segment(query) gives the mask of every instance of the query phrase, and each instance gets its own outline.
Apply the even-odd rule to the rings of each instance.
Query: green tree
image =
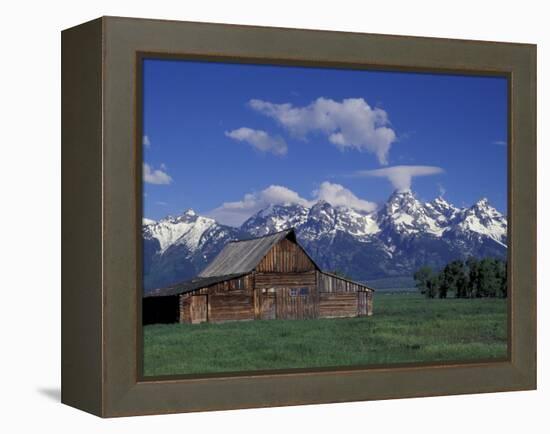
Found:
[[[432,277],[434,273],[431,267],[427,266],[423,266],[414,273],[413,277],[415,281],[415,285],[418,290],[422,294],[426,295],[428,288],[428,282]]]
[[[467,280],[466,275],[466,268],[464,262],[460,260],[455,260],[446,265],[441,273],[440,292],[440,298],[446,298],[448,292],[454,292],[455,297],[464,298],[466,295],[466,289],[465,285]]]
[[[478,291],[481,297],[496,297],[499,293],[501,285],[500,278],[498,274],[498,260],[491,258],[485,258],[479,261],[479,280]]]
[[[466,261],[456,260],[449,263],[438,273],[426,266],[422,267],[414,273],[417,289],[428,298],[447,298],[451,292],[458,298],[507,297],[507,262],[494,258],[477,259],[470,256]]]
[[[507,298],[507,261],[499,261],[499,265],[497,269],[497,273],[499,278],[499,296],[503,298]]]
[[[463,262],[463,266],[462,273],[457,277],[456,284],[457,291],[455,293],[455,297],[462,298],[467,298],[468,296],[469,280],[466,266],[465,266]]]
[[[433,273],[429,278],[426,283],[426,296],[429,298],[435,298],[435,297],[439,292],[440,284],[441,284],[440,280],[440,276],[441,275]]]
[[[443,275],[439,275],[438,281],[438,285],[437,289],[438,297],[442,299],[447,298],[447,295],[449,291],[449,286],[448,281],[446,281]]]
[[[467,267],[468,271],[468,283],[466,287],[466,293],[464,297],[473,298],[478,296],[479,276],[479,263],[477,259],[473,257],[469,257],[466,262]]]

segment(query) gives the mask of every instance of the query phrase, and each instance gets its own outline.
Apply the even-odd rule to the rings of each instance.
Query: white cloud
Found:
[[[334,206],[344,206],[356,209],[362,211],[372,211],[376,208],[376,204],[358,198],[349,190],[338,184],[333,184],[329,182],[323,182],[318,189],[314,191],[312,200],[305,199],[296,192],[286,187],[278,185],[272,185],[259,192],[245,194],[242,200],[231,202],[225,202],[219,207],[211,211],[207,214],[223,224],[234,226],[238,226],[251,216],[261,210],[266,208],[271,205],[292,204],[298,204],[306,207],[310,207],[319,200],[324,200],[330,203]]]
[[[286,155],[288,148],[286,142],[280,137],[275,137],[271,136],[266,132],[262,130],[257,130],[245,127],[242,127],[231,131],[226,131],[225,135],[235,140],[248,143],[256,149],[262,152],[270,152],[276,155]]]
[[[320,185],[319,189],[314,191],[314,197],[318,200],[324,200],[335,206],[343,206],[362,211],[369,212],[376,209],[376,204],[359,198],[352,192],[339,184],[335,184],[325,181]]]
[[[221,223],[234,226],[238,226],[255,213],[267,207],[272,204],[299,204],[305,206],[309,206],[310,202],[298,196],[299,194],[283,186],[276,185],[272,185],[258,193],[246,193],[241,201],[230,202],[225,202],[219,207],[208,213],[208,215],[214,218]]]
[[[371,170],[360,171],[355,174],[358,176],[362,176],[383,177],[388,179],[397,190],[402,191],[410,189],[411,187],[413,177],[434,175],[439,174],[444,172],[442,168],[434,166],[393,166],[393,167]]]
[[[149,137],[146,135],[144,135],[142,141],[143,145],[148,148],[149,146],[150,148],[151,144]]]
[[[171,176],[166,173],[166,168],[163,163],[160,169],[154,169],[145,162],[143,165],[143,178],[144,182],[151,184],[163,185],[170,184],[172,180]]]
[[[502,140],[497,140],[492,142],[494,145],[507,146],[507,142]]]
[[[386,165],[388,153],[392,144],[397,139],[394,130],[389,127],[390,123],[386,112],[379,108],[373,108],[362,98],[354,98],[344,99],[340,102],[330,99],[320,97],[307,106],[296,107],[289,103],[277,104],[257,99],[249,100],[249,106],[255,110],[274,119],[294,136],[304,139],[310,132],[320,132],[326,135],[329,141],[340,149],[354,149],[375,154],[381,164]]]

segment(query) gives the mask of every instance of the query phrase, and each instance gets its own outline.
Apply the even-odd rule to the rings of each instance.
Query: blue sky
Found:
[[[467,206],[484,196],[501,212],[506,212],[507,120],[507,83],[504,78],[374,71],[368,71],[148,59],[143,64],[144,217],[155,219],[178,214],[189,208],[217,218],[224,223],[236,225],[268,202],[294,202],[306,204],[319,199],[368,211],[387,199],[394,189],[411,188],[420,200],[430,200],[442,193],[447,200],[458,206]]]

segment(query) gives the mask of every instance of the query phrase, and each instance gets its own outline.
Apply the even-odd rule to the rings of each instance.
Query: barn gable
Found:
[[[228,243],[216,257],[198,276],[200,278],[209,278],[213,277],[248,273],[253,271],[259,266],[266,267],[266,258],[273,250],[278,252],[281,248],[295,259],[299,260],[300,267],[310,267],[307,269],[319,269],[307,255],[303,249],[297,244],[294,229],[290,229],[262,237],[248,240],[236,241]]]
[[[285,238],[276,243],[264,256],[255,268],[255,272],[262,273],[270,272],[273,273],[296,273],[319,270],[314,261],[310,258],[302,247],[298,243],[287,238]]]

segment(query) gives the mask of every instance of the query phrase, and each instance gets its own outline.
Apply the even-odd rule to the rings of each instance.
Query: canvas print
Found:
[[[140,88],[142,144],[142,297],[143,375],[147,377],[304,369],[478,362],[508,358],[507,242],[508,126],[508,79],[504,76],[272,65],[152,57],[143,59]]]

